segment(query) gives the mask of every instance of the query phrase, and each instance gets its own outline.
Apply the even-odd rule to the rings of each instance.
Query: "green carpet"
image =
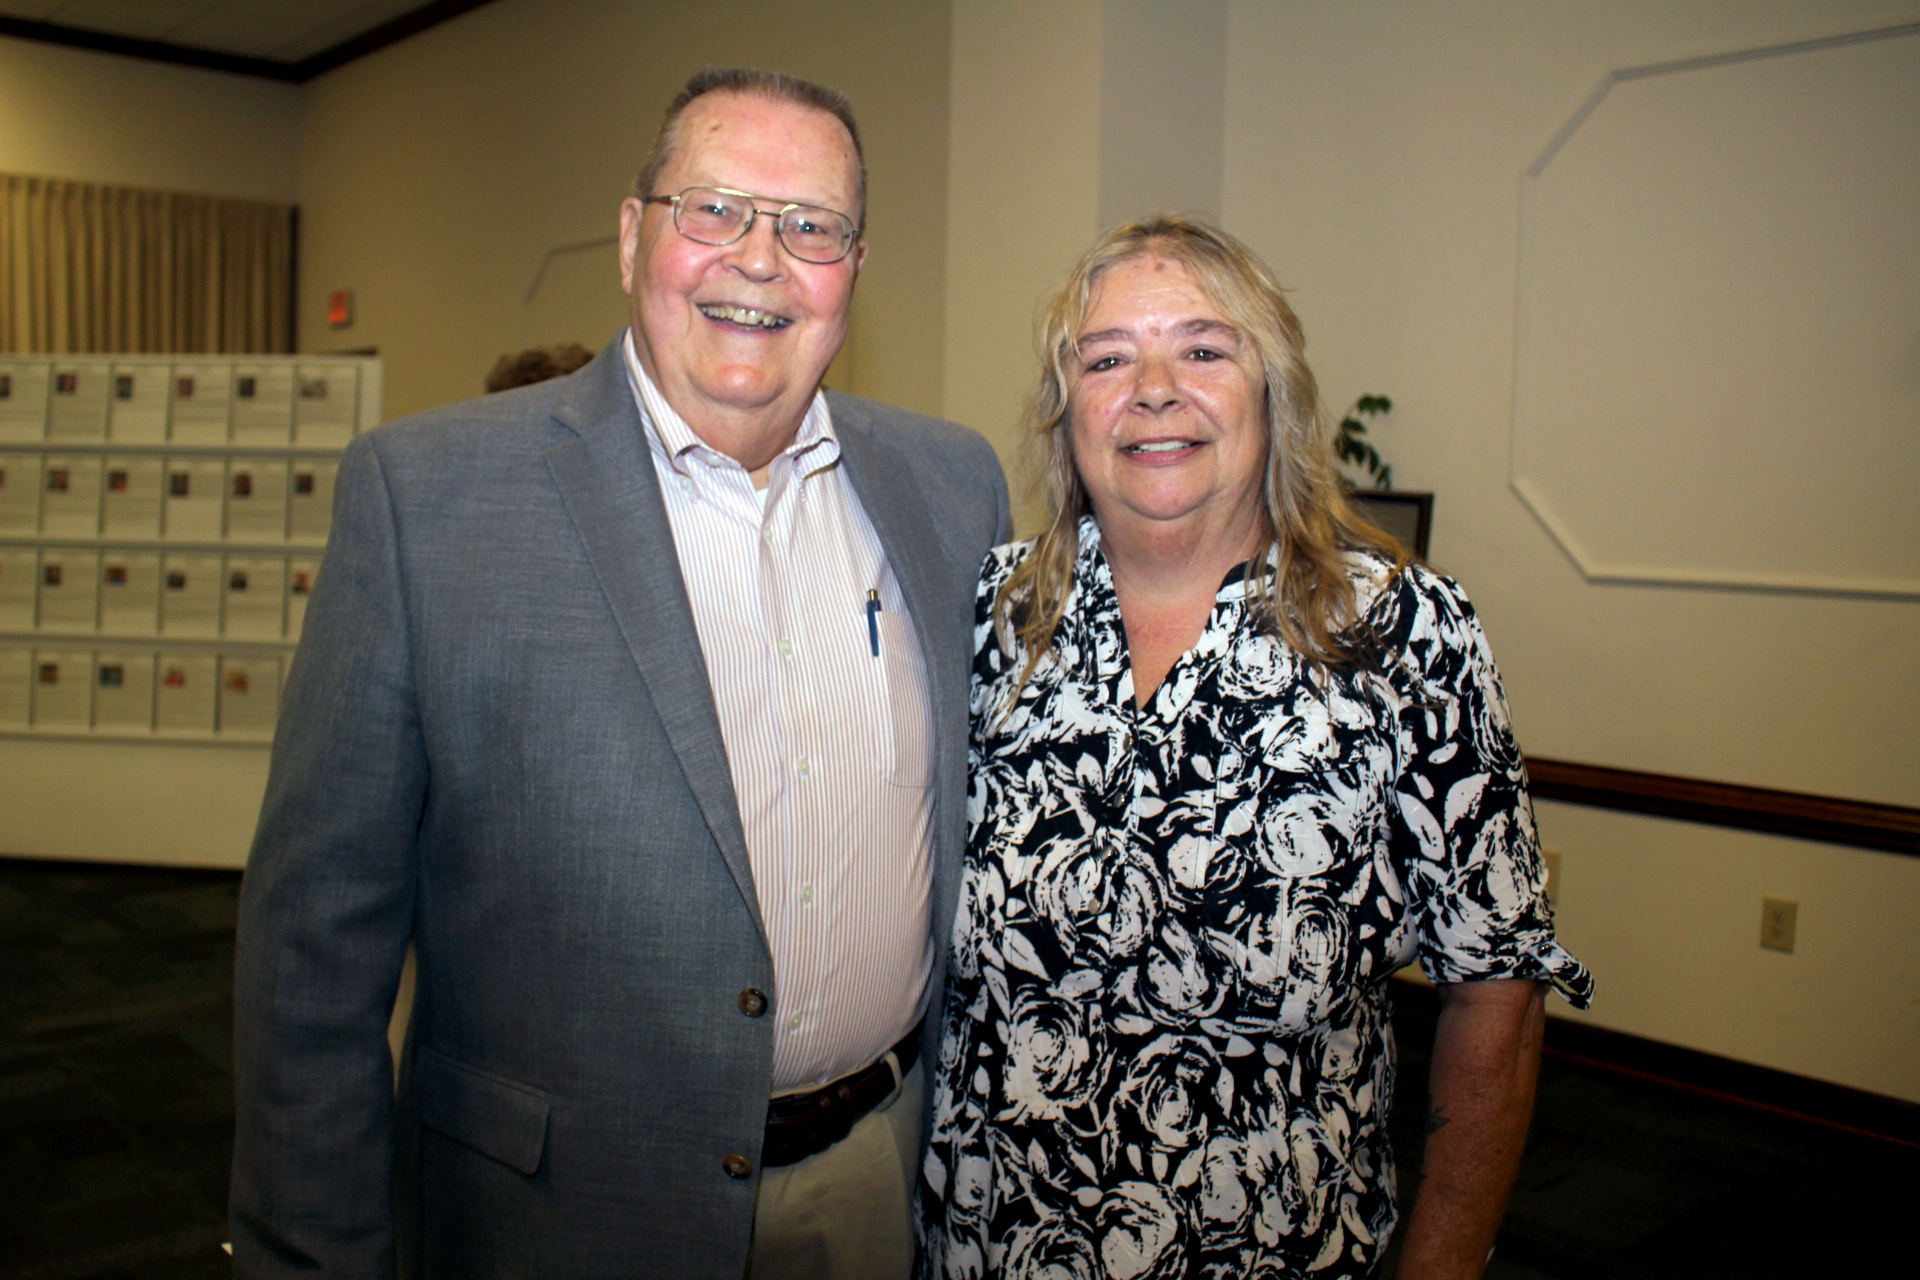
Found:
[[[0,1275],[10,1280],[209,1277],[231,1274],[220,1244],[226,1237],[226,1194],[232,1131],[231,1048],[233,928],[240,880],[236,873],[0,861]]]

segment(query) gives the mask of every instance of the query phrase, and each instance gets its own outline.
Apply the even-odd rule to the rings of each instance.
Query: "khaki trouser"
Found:
[[[924,1067],[917,1062],[893,1099],[862,1118],[840,1143],[797,1164],[766,1170],[761,1177],[755,1209],[754,1236],[747,1273],[748,1280],[906,1280],[912,1269],[911,1193],[925,1099]]]

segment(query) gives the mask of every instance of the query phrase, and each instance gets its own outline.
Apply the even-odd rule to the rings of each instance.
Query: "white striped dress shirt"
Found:
[[[847,477],[825,399],[817,392],[793,443],[771,463],[768,489],[757,491],[742,464],[705,445],[663,398],[638,361],[629,335],[626,352],[716,705],[775,970],[774,1092],[821,1084],[871,1063],[907,1033],[920,1018],[934,953],[929,925],[932,743],[926,674],[915,631],[881,545]],[[869,591],[881,606],[869,618]]]

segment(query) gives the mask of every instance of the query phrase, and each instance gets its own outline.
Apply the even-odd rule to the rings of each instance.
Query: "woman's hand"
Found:
[[[1441,1005],[1430,1073],[1426,1144],[1419,1187],[1404,1239],[1397,1275],[1400,1280],[1467,1280],[1483,1274],[1519,1163],[1532,1111],[1544,1025],[1542,984],[1531,980],[1488,980],[1437,985]]]

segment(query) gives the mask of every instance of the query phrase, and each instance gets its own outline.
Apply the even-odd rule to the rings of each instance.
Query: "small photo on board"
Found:
[[[173,397],[177,400],[193,400],[193,378],[174,378],[173,383]]]
[[[43,685],[57,685],[59,681],[59,664],[55,662],[44,662],[39,665],[38,676],[38,682]]]
[[[297,472],[294,477],[294,493],[299,496],[311,496],[315,491],[315,475],[311,472]]]
[[[135,377],[130,374],[120,374],[115,377],[115,397],[120,400],[130,400],[134,397],[135,389]]]
[[[120,688],[124,686],[124,667],[119,664],[103,664],[98,669],[98,684],[104,688]]]
[[[250,679],[248,673],[243,670],[231,669],[225,673],[225,687],[231,692],[242,695],[247,694],[250,689]]]
[[[243,570],[233,570],[230,574],[228,586],[230,591],[247,591],[249,584],[249,580],[247,572]]]
[[[310,593],[312,585],[312,576],[310,572],[305,570],[296,570],[291,574],[290,593],[297,596],[304,596]]]
[[[70,491],[71,473],[67,468],[54,468],[47,471],[47,488],[48,492],[63,493]]]
[[[55,380],[55,393],[62,395],[73,395],[78,393],[78,374],[71,372],[57,374]]]
[[[0,491],[4,491],[6,487],[7,477],[6,467],[0,466]]]
[[[190,473],[181,471],[169,473],[169,494],[174,497],[186,497],[190,495]]]
[[[7,399],[11,398],[12,384],[11,374],[0,374],[0,399]]]
[[[308,400],[325,399],[328,393],[327,382],[324,378],[301,379],[300,386],[300,398]]]
[[[257,378],[253,376],[243,376],[236,379],[236,395],[242,399],[252,399],[256,397],[257,387]]]
[[[252,496],[252,477],[250,473],[239,472],[232,475],[232,496],[238,498],[248,498]]]
[[[166,669],[161,682],[163,687],[175,689],[186,687],[187,677],[184,667],[171,666]]]
[[[63,585],[64,575],[64,566],[57,564],[48,564],[43,566],[43,585],[57,587]]]
[[[128,491],[130,484],[129,473],[125,470],[113,470],[108,473],[108,491],[115,493],[123,493]]]
[[[167,589],[177,591],[185,590],[187,586],[187,576],[185,572],[180,570],[168,570],[165,583]]]
[[[125,587],[129,581],[129,568],[123,564],[109,564],[104,567],[104,581],[107,586]]]

